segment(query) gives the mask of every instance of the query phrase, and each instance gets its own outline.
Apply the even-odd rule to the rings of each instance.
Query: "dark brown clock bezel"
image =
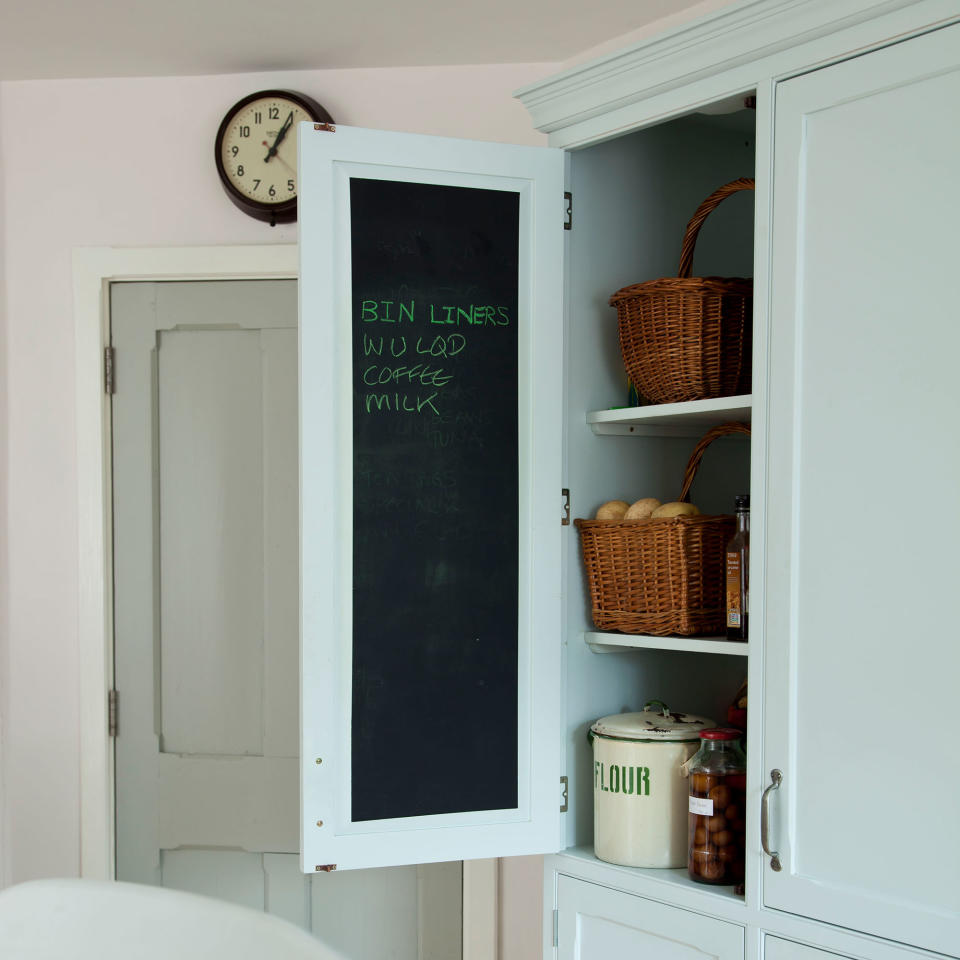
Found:
[[[275,204],[254,200],[237,190],[226,171],[222,158],[222,142],[236,114],[250,103],[259,99],[274,97],[292,101],[302,108],[313,122],[335,123],[324,107],[307,95],[290,90],[269,89],[250,94],[233,105],[226,113],[218,129],[215,141],[215,162],[221,182],[228,197],[238,208],[251,217],[271,224],[295,222],[297,218],[297,197]]]

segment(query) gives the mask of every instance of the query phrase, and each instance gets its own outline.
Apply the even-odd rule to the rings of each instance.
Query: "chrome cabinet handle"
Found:
[[[781,871],[782,867],[778,852],[771,850],[769,844],[769,805],[771,792],[779,788],[783,778],[780,769],[773,769],[771,773],[771,784],[767,786],[762,795],[761,802],[761,823],[760,827],[761,837],[761,843],[764,853],[769,856],[771,869],[777,872]]]

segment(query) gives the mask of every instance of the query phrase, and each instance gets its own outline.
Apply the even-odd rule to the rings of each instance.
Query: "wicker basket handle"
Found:
[[[682,244],[678,277],[688,279],[691,275],[695,244],[701,227],[706,218],[726,197],[743,190],[755,190],[755,181],[751,178],[740,178],[726,184],[715,191],[702,202],[687,225]]]
[[[709,445],[716,439],[723,436],[737,434],[743,434],[750,435],[750,425],[740,422],[728,422],[712,428],[698,442],[691,455],[685,471],[679,501],[687,501],[690,489],[704,454]]]

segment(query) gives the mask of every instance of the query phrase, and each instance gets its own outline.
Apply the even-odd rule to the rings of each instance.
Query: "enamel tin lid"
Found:
[[[621,740],[644,741],[697,741],[701,731],[715,726],[715,722],[708,718],[688,714],[673,712],[662,701],[652,700],[645,703],[643,711],[610,715],[599,719],[590,728],[595,736]]]

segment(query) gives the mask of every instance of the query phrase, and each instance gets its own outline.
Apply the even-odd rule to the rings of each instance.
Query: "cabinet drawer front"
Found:
[[[839,955],[790,941],[768,936],[764,941],[764,960],[840,960]]]
[[[952,762],[958,667],[954,603],[960,514],[955,497],[960,469],[960,436],[956,429],[956,358],[960,349],[956,304],[956,224],[960,216],[956,176],[960,129],[942,110],[960,100],[960,26],[953,26],[781,84],[777,92],[770,375],[764,779],[776,768],[783,771],[783,784],[771,797],[771,847],[779,851],[783,872],[763,868],[765,905],[953,955],[960,940],[960,836],[953,798],[960,792],[960,766]]]
[[[590,960],[594,958],[648,956],[663,960],[740,960],[744,957],[744,932],[743,927],[651,901],[574,878],[559,876],[558,881],[558,960]]]

